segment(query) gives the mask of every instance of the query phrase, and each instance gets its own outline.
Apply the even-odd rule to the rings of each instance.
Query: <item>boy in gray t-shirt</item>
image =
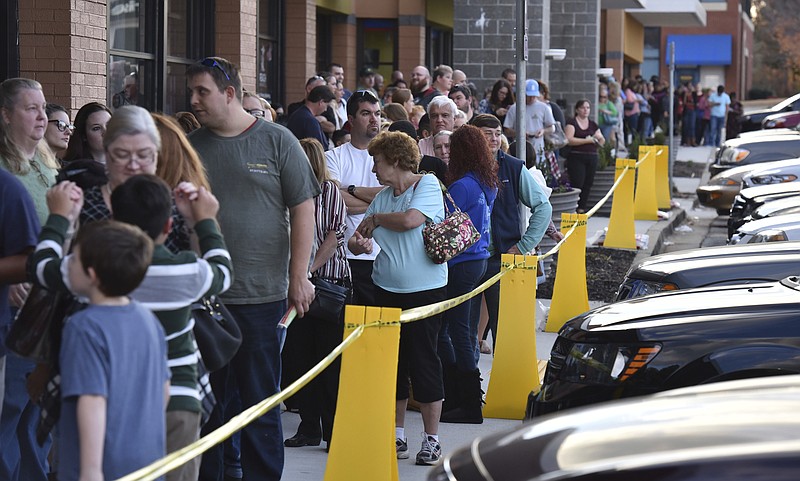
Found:
[[[101,221],[82,227],[75,242],[73,253],[63,260],[67,268],[66,279],[61,275],[62,251],[66,229],[77,217],[82,204],[81,191],[71,182],[64,182],[51,189],[47,198],[51,213],[40,235],[40,242],[33,255],[32,264],[50,289],[69,288],[73,293],[89,299],[89,306],[68,318],[64,327],[60,356],[62,403],[60,426],[60,466],[58,476],[61,481],[84,479],[116,479],[156,461],[165,454],[165,410],[169,389],[169,374],[163,328],[151,311],[128,297],[144,278],[152,257],[153,241],[137,227],[113,221]]]

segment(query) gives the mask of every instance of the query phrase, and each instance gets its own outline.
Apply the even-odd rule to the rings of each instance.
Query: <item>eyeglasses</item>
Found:
[[[48,123],[55,123],[57,128],[59,132],[65,132],[68,128],[70,132],[70,133],[74,131],[75,127],[75,125],[74,124],[70,124],[61,120],[49,120]]]
[[[151,149],[145,149],[135,152],[120,150],[114,150],[113,152],[109,152],[109,158],[114,165],[127,165],[135,159],[140,166],[150,166],[155,160],[155,151]]]
[[[29,163],[32,169],[36,172],[38,180],[46,187],[50,187],[51,182],[49,180],[42,171],[41,168],[35,160],[31,159]]]
[[[246,112],[255,117],[260,118],[264,118],[265,116],[265,111],[261,109],[245,109]]]
[[[203,59],[200,63],[204,66],[211,68],[216,68],[220,70],[225,76],[228,81],[232,80],[231,79],[228,73],[218,61],[210,57]]]

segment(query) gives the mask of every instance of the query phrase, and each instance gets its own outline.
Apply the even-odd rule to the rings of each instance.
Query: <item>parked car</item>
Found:
[[[529,412],[535,416],[599,402],[644,395],[667,390],[726,380],[800,373],[800,277],[790,277],[778,282],[710,287],[667,292],[606,305],[589,311],[566,322],[560,331],[551,351],[541,390],[533,396]]]
[[[741,190],[742,179],[753,170],[758,168],[760,164],[754,164],[735,167],[725,170],[710,178],[705,184],[698,186],[696,193],[699,203],[704,206],[714,208],[719,215],[727,215],[729,212],[735,197]]]
[[[785,135],[778,135],[749,137],[727,140],[717,152],[714,163],[709,168],[712,176],[716,175],[723,171],[736,166],[774,161],[800,157],[800,134],[787,134]]]
[[[731,245],[789,241],[796,240],[800,240],[800,214],[791,214],[782,216],[766,218],[747,222],[738,227],[731,237],[729,241]]]
[[[756,167],[743,175],[741,181],[741,188],[748,188],[762,185],[766,185],[797,181],[800,177],[800,158],[796,159],[790,159],[762,164],[755,164]]]
[[[797,400],[800,396],[800,380],[797,375],[732,381],[665,392],[632,401],[618,401],[538,418],[507,431],[476,439],[468,445],[446,454],[443,461],[428,473],[428,481],[628,481],[632,480],[677,481],[721,480],[732,481],[794,481],[800,469],[800,443],[796,434],[800,428],[800,412],[797,408]]]
[[[767,116],[762,122],[762,129],[791,128],[800,125],[800,111],[793,111],[789,112],[784,112]]]
[[[757,208],[771,201],[800,195],[800,182],[789,182],[787,183],[775,184],[755,187],[744,189],[735,197],[732,205],[727,223],[729,241],[733,234]]]
[[[800,92],[778,103],[767,109],[752,111],[741,116],[741,131],[746,132],[761,129],[762,123],[765,118],[770,115],[782,112],[787,112],[800,110]]]
[[[790,197],[771,201],[755,209],[749,217],[749,220],[757,220],[765,218],[782,216],[783,215],[800,214],[800,196]],[[747,216],[744,220],[748,220]]]
[[[615,301],[631,299],[664,291],[672,291],[691,288],[776,281],[800,273],[800,242],[788,242],[767,246],[760,244],[751,244],[692,249],[658,255],[647,258],[631,267],[617,290]]]

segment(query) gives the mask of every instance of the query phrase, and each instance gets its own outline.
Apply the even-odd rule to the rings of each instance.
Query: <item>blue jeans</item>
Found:
[[[706,143],[707,146],[720,146],[720,141],[721,131],[723,127],[724,123],[724,117],[711,116],[710,120],[710,124],[708,137]]]
[[[238,391],[242,409],[246,409],[279,391],[281,366],[280,345],[280,334],[276,325],[288,308],[285,300],[265,304],[245,305],[228,304],[228,308],[238,323],[242,333],[243,342],[238,352],[229,365],[214,373],[217,384],[215,391],[218,401],[215,411],[223,410]],[[280,409],[276,407],[246,427],[241,432],[241,464],[243,481],[254,480],[278,481],[281,477],[284,463],[283,436],[280,415]],[[223,478],[222,459],[222,447],[218,446],[203,455],[202,479],[219,480]],[[235,383],[228,383],[228,377],[235,377]]]
[[[50,438],[40,447],[36,440],[36,426],[38,422],[40,410],[30,399],[26,387],[26,378],[36,365],[32,362],[21,358],[13,354],[7,354],[6,358],[5,391],[0,428],[0,480],[46,481],[49,469],[47,458],[51,443]]]
[[[480,315],[480,296],[477,296],[445,312],[438,343],[439,354],[443,364],[455,364],[458,369],[464,371],[474,371],[477,367],[476,352],[478,352],[477,331]],[[461,262],[449,267],[447,290],[447,298],[451,299],[472,291],[486,271],[487,259]]]

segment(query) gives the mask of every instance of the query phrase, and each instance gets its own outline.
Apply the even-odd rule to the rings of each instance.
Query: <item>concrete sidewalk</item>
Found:
[[[690,219],[693,215],[691,198],[676,196],[677,207],[672,208],[669,219],[657,221],[635,221],[636,233],[650,235],[649,247],[639,252],[637,259],[647,257],[660,252],[664,247],[664,240],[672,233],[672,229],[682,223],[688,214]],[[289,481],[323,480],[327,457],[323,444],[319,447],[285,448],[286,459],[283,479]],[[476,438],[507,430],[519,425],[520,421],[493,419],[486,419],[482,425],[454,424],[441,424],[439,433],[444,451],[450,452],[459,447],[466,445]],[[422,420],[419,412],[409,411],[406,416],[406,434],[409,443],[410,459],[398,461],[400,481],[425,481],[429,468],[414,465],[414,457],[420,446],[422,427]],[[706,163],[714,149],[705,147],[688,148],[681,147],[677,154],[677,160]],[[539,332],[537,336],[537,359],[548,360],[550,350],[557,334]],[[693,194],[702,178],[674,178],[675,186],[679,194]],[[299,424],[299,415],[285,412],[282,418],[285,439],[294,435]],[[595,216],[589,219],[587,226],[587,240],[608,226],[608,217]],[[481,355],[480,366],[485,391],[491,374],[492,355]],[[359,453],[353,453],[353,479],[357,479]],[[549,300],[541,300],[542,304],[549,308]],[[602,303],[592,302],[592,308]]]

